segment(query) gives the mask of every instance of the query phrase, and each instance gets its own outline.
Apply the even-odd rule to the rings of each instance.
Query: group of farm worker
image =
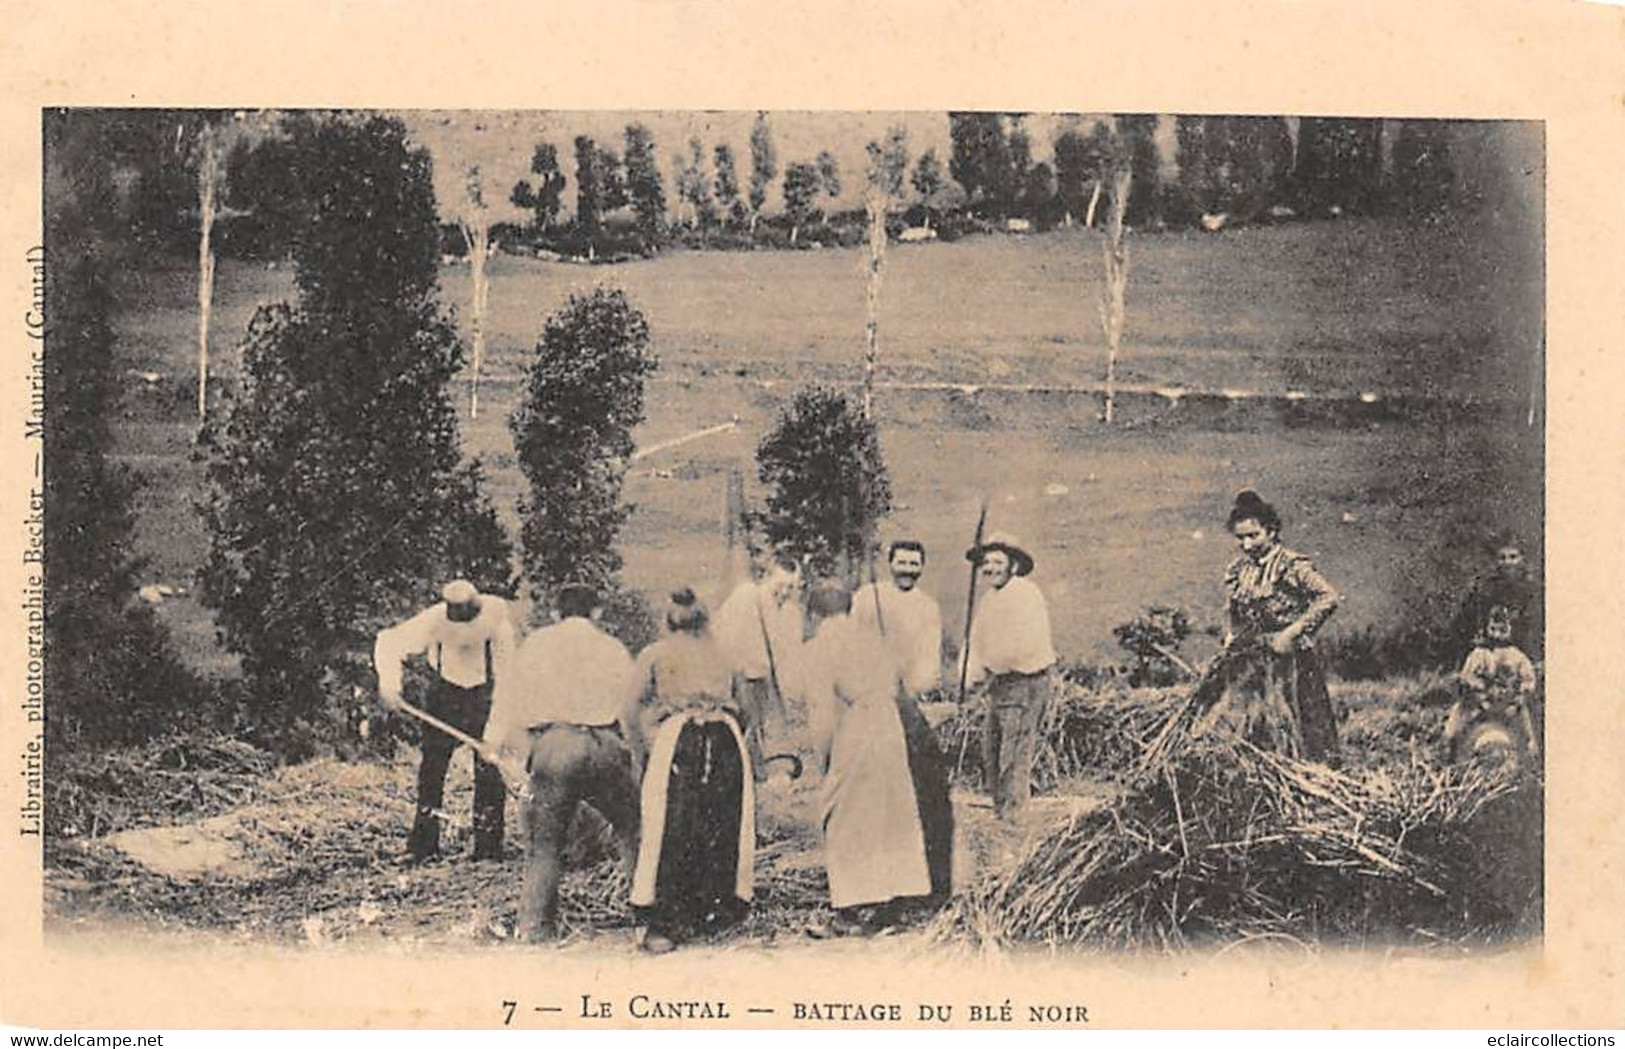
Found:
[[[609,824],[627,870],[642,949],[661,954],[685,938],[738,922],[753,899],[756,789],[779,759],[801,765],[799,754],[766,754],[769,747],[803,742],[822,778],[821,809],[832,918],[807,930],[815,936],[869,933],[897,922],[909,909],[943,900],[951,890],[954,821],[945,759],[919,702],[942,683],[942,616],[935,600],[917,586],[927,557],[923,543],[901,538],[886,550],[890,577],[854,590],[833,578],[808,582],[793,557],[775,557],[757,578],[738,585],[713,615],[689,587],[672,592],[665,614],[665,634],[634,657],[599,625],[601,596],[589,585],[566,585],[555,596],[555,621],[518,641],[506,602],[461,579],[445,585],[440,603],[379,634],[374,654],[385,706],[401,707],[404,663],[421,654],[434,672],[426,712],[482,744],[475,758],[474,856],[498,859],[502,851],[504,770],[525,780],[524,826],[527,854],[517,933],[522,940],[547,940],[558,934],[558,901],[566,834],[579,803],[590,804]],[[984,766],[997,815],[1009,817],[1028,799],[1033,751],[1055,659],[1045,598],[1028,577],[1035,562],[1014,537],[997,533],[967,552],[982,585],[963,669],[968,685],[988,697]],[[444,782],[455,737],[426,727],[409,855],[425,859],[438,851]]]
[[[661,954],[686,938],[737,923],[753,899],[756,791],[775,762],[801,758],[767,751],[800,744],[822,776],[820,802],[832,917],[806,931],[815,936],[871,933],[951,893],[954,825],[947,764],[921,703],[942,684],[942,618],[936,601],[918,586],[927,555],[923,543],[901,538],[886,549],[889,576],[854,590],[838,579],[804,580],[800,564],[783,555],[732,591],[713,616],[691,588],[671,593],[662,637],[634,656],[598,625],[601,596],[588,585],[563,586],[555,596],[555,621],[518,641],[506,602],[460,579],[445,586],[442,602],[379,634],[374,655],[384,704],[401,707],[403,664],[421,654],[435,672],[427,712],[482,744],[475,759],[474,856],[501,858],[505,770],[523,783],[526,858],[517,935],[534,942],[558,935],[558,900],[567,831],[579,804],[588,803],[609,823],[630,880],[640,947]],[[1252,491],[1239,494],[1226,522],[1241,550],[1224,575],[1228,612],[1223,699],[1210,714],[1246,736],[1314,761],[1337,761],[1337,725],[1314,640],[1339,598],[1310,560],[1281,544],[1279,513]],[[1008,820],[1028,801],[1041,720],[1051,700],[1056,659],[1045,597],[1031,578],[1036,560],[1014,536],[997,532],[965,552],[976,569],[968,643],[957,670],[985,706],[982,778],[996,816]],[[426,727],[409,854],[422,859],[438,852],[444,779],[456,739]]]

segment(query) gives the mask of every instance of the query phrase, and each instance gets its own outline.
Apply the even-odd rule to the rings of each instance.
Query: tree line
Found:
[[[894,143],[906,155],[906,184],[888,224],[894,235],[911,226],[948,238],[1022,222],[1035,229],[1102,222],[1108,210],[1112,169],[1127,164],[1133,171],[1126,221],[1136,229],[1186,228],[1214,215],[1242,222],[1346,214],[1429,214],[1470,203],[1452,159],[1452,127],[1442,121],[1357,118],[1115,115],[1057,120],[1043,160],[1033,140],[1030,113],[950,112],[948,156],[931,147],[913,154],[905,138]],[[830,150],[781,159],[769,113],[761,112],[752,123],[747,156],[737,156],[734,143],[691,137],[666,155],[647,124],[630,122],[616,141],[576,134],[566,154],[550,141],[535,142],[527,176],[500,190],[525,218],[493,225],[492,240],[506,248],[596,259],[649,254],[672,245],[702,248],[797,247],[811,243],[856,246],[866,234],[863,207],[836,207],[845,184],[838,156]],[[206,113],[154,111],[128,116],[110,148],[133,182],[132,234],[139,242],[180,252],[196,244],[199,220],[194,126],[208,119]],[[219,242],[222,254],[263,259],[286,259],[297,218],[289,188],[297,178],[284,134],[240,136],[218,160],[224,174]],[[442,230],[442,253],[462,255],[468,248],[449,221]]]

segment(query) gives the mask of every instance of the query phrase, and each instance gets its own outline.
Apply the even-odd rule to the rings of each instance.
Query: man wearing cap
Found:
[[[521,893],[517,934],[521,940],[537,941],[556,938],[562,858],[568,830],[579,803],[588,802],[611,826],[623,865],[629,875],[636,856],[639,828],[639,807],[624,702],[634,664],[626,648],[596,625],[600,604],[597,592],[587,585],[566,585],[556,597],[557,622],[529,635],[519,647],[512,669],[498,683],[484,742],[502,756],[523,764],[529,775],[529,797],[524,806],[524,830],[527,840],[526,864]]]
[[[435,674],[426,702],[428,712],[477,739],[483,731],[490,711],[493,683],[503,677],[513,656],[515,637],[506,600],[479,592],[470,581],[459,579],[445,585],[441,601],[410,619],[379,632],[374,651],[381,700],[387,708],[396,709],[402,704],[402,671],[406,659],[422,654]],[[423,727],[416,813],[407,848],[412,859],[423,860],[438,854],[445,776],[457,741],[440,730]],[[501,772],[476,755],[473,826],[475,859],[501,859],[505,795]]]
[[[967,655],[967,685],[986,682],[989,708],[983,742],[984,777],[999,817],[1016,814],[1031,796],[1030,778],[1039,724],[1051,694],[1050,670],[1056,662],[1045,598],[1028,577],[1034,566],[1033,558],[1008,533],[995,533],[989,540],[967,552],[967,559],[976,564],[984,591],[978,595]]]

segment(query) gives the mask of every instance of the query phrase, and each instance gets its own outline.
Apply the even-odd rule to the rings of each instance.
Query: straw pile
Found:
[[[1044,718],[1034,761],[1034,788],[1044,792],[1069,779],[1118,779],[1131,768],[1143,750],[1145,740],[1162,726],[1181,700],[1180,693],[1165,689],[1092,689],[1064,681]],[[981,743],[985,710],[982,704],[969,704],[963,711],[938,725],[939,742],[952,765],[954,779],[970,785],[981,783]]]
[[[70,752],[54,757],[47,781],[49,818],[54,835],[96,837],[121,830],[166,824],[226,811],[252,799],[261,782],[274,768],[274,758],[242,741],[216,734],[198,734],[159,739],[135,748],[114,751]]]
[[[1201,705],[1191,697],[1163,707],[1164,724],[1150,735],[1129,730],[1146,744],[1126,776],[1136,787],[1115,804],[1048,829],[1006,867],[986,872],[937,923],[937,934],[995,943],[1087,944],[1107,948],[1177,947],[1263,937],[1330,942],[1412,941],[1486,942],[1529,931],[1540,921],[1539,787],[1480,770],[1444,769],[1421,763],[1349,775],[1263,751],[1227,733],[1193,739],[1190,728]]]

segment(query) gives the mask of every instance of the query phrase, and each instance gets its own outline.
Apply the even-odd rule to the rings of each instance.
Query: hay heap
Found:
[[[245,742],[218,734],[191,734],[161,738],[139,746],[121,750],[67,751],[52,758],[48,779],[48,816],[53,836],[93,838],[126,829],[161,825],[223,812],[249,802],[275,766],[275,758]]]
[[[1057,698],[1045,714],[1034,759],[1034,786],[1043,792],[1072,779],[1119,779],[1127,775],[1141,755],[1145,739],[1154,735],[1183,700],[1178,692],[1166,689],[1095,689],[1068,682],[1059,689]],[[985,712],[981,704],[970,704],[962,713],[944,720],[936,732],[955,779],[972,786],[981,783],[981,742]]]
[[[1114,776],[1130,788],[1116,804],[1048,829],[1009,864],[987,872],[937,921],[937,934],[989,943],[1087,944],[1107,948],[1179,947],[1266,937],[1323,942],[1491,942],[1538,928],[1540,905],[1540,788],[1483,769],[1441,769],[1420,762],[1350,774],[1266,752],[1227,733],[1193,738],[1194,703],[1169,693],[1159,700],[1093,702],[1073,692],[1058,705],[1061,724],[1093,725],[1102,737],[1085,752],[1110,757]],[[1043,746],[1058,767],[1082,752],[1066,739],[1048,738]],[[1110,714],[1116,725],[1097,723],[1100,714]],[[1158,712],[1163,722],[1144,730]]]

